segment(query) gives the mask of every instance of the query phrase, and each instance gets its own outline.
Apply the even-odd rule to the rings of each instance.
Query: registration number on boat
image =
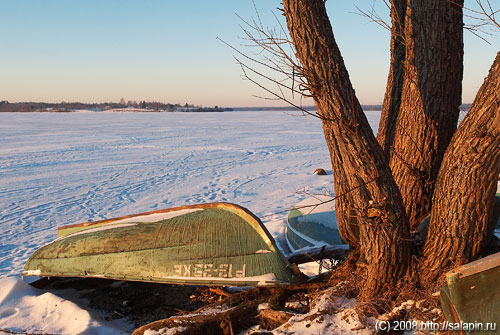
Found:
[[[190,277],[204,277],[211,278],[209,277],[232,278],[244,278],[246,270],[246,264],[242,264],[242,268],[238,269],[232,264],[221,264],[217,265],[208,263],[209,264],[178,264],[174,265],[174,271],[177,276]]]

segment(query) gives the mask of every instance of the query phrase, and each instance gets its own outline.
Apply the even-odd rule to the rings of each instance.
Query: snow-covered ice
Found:
[[[49,333],[117,333],[116,326],[128,331],[127,325],[104,324],[98,315],[88,310],[84,303],[78,304],[48,292],[36,290],[18,279],[26,260],[37,248],[55,239],[58,226],[102,219],[189,204],[219,201],[233,202],[246,207],[260,217],[273,236],[278,238],[284,234],[283,221],[292,207],[311,193],[331,192],[333,188],[330,162],[319,119],[311,117],[304,117],[296,112],[157,113],[81,112],[75,113],[1,113],[0,130],[0,328],[43,331]],[[376,129],[380,112],[367,112],[371,124]],[[312,174],[317,167],[331,171],[326,177]]]

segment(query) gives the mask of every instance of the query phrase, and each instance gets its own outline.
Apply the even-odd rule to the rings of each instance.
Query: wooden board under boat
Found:
[[[294,272],[290,264],[277,247],[273,239],[260,220],[247,209],[228,203],[213,203],[209,204],[186,206],[132,215],[111,219],[66,226],[59,228],[57,239],[36,251],[27,261],[22,276],[72,277],[88,277],[151,282],[195,284],[237,285],[244,286],[267,285],[298,282],[299,278]]]

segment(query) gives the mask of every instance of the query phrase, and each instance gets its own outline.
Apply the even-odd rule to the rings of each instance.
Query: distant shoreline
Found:
[[[0,112],[23,112],[66,113],[91,112],[233,112],[256,111],[284,111],[297,110],[293,106],[271,107],[204,107],[191,105],[167,104],[155,102],[141,102],[132,106],[116,103],[89,104],[81,103],[53,103],[33,102],[11,103],[4,101],[0,101]],[[382,105],[362,105],[363,111],[382,111]],[[459,107],[461,111],[469,111],[471,104],[463,104]],[[304,106],[303,109],[307,111],[316,111],[316,106]]]

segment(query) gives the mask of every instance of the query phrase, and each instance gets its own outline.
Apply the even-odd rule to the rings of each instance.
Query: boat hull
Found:
[[[298,203],[288,216],[286,236],[287,245],[292,252],[303,249],[315,248],[323,246],[347,246],[340,236],[338,229],[334,204],[332,197],[322,195],[307,199]]]
[[[59,230],[59,238],[38,250],[30,257],[23,272],[24,276],[71,277],[88,277],[151,282],[194,284],[240,285],[240,286],[271,285],[294,282],[298,280],[287,260],[277,248],[272,238],[259,219],[246,209],[229,203],[215,203],[180,207],[107,220],[64,227]]]

